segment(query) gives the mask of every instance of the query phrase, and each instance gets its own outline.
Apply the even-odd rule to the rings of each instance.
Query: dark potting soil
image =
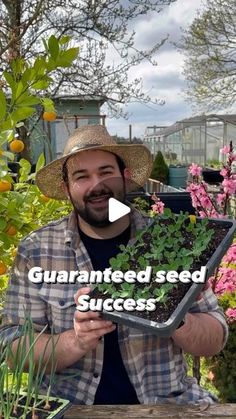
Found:
[[[63,403],[59,400],[58,399],[54,400],[51,400],[49,401],[50,409],[46,409],[44,408],[45,404],[45,400],[42,401],[42,403],[40,403],[37,407],[46,411],[52,411],[58,409],[62,404]]]
[[[49,415],[51,413],[45,413],[41,411],[35,410],[35,417],[36,415],[38,419],[46,419]],[[17,415],[11,415],[12,418],[20,418],[24,411],[24,409],[20,407],[18,407],[17,410]],[[32,413],[30,410],[30,412],[26,414],[25,419],[32,419]]]
[[[49,413],[45,413],[41,411],[36,410],[35,415],[36,415],[38,419],[47,419],[48,417],[51,413],[47,412]],[[28,413],[26,416],[26,419],[32,419],[32,413]]]
[[[167,321],[192,285],[192,283],[186,284],[179,282],[168,292],[168,300],[164,303],[156,303],[156,311],[124,311],[124,313],[160,323]],[[190,271],[193,272],[201,269],[202,266],[205,266],[227,233],[232,224],[230,223],[224,223],[224,227],[216,222],[209,220],[208,228],[214,230],[212,238],[206,250],[198,259],[194,260]],[[151,228],[141,237],[145,245],[141,248],[140,248],[138,253],[135,257],[135,261],[139,259],[137,258],[150,250],[150,246],[152,239],[152,229]],[[190,233],[185,230],[183,236],[185,240],[182,246],[188,249],[191,249],[191,243],[192,237]],[[96,289],[90,294],[91,298],[101,298],[104,300],[112,296],[110,295],[101,293]],[[160,287],[164,284],[159,284],[151,280],[150,296],[147,298],[153,298],[152,291],[155,287]],[[130,270],[138,271],[140,270],[136,262],[130,263]],[[156,265],[155,260],[149,260],[147,265],[152,267]],[[135,285],[136,289],[144,287],[146,285],[136,282]],[[118,291],[119,287],[119,284],[114,284]],[[167,223],[168,223],[168,220],[162,220]]]
[[[58,399],[54,399],[56,400],[49,400],[50,407],[49,411],[50,411],[54,410],[58,408],[62,405],[62,402]],[[45,401],[45,399],[41,400],[38,400],[37,404],[37,408],[44,409]],[[26,401],[26,397],[24,397],[19,401],[19,405],[24,405]],[[31,400],[30,405],[31,408],[33,405],[33,400]]]

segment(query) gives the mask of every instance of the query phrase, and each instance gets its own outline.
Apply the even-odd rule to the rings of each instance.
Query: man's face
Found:
[[[67,193],[69,193],[71,200],[80,217],[89,224],[96,227],[104,227],[110,224],[108,217],[108,201],[111,196],[124,203],[125,197],[125,183],[114,155],[108,152],[99,150],[86,150],[70,158],[67,162],[68,178]],[[125,169],[124,175],[127,176],[128,169]]]

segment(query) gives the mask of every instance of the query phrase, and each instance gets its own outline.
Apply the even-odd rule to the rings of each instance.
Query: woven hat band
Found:
[[[84,149],[97,148],[97,147],[103,145],[100,143],[96,143],[92,144],[81,144],[72,148],[70,152],[67,154],[65,154],[65,156],[80,150],[80,151]]]

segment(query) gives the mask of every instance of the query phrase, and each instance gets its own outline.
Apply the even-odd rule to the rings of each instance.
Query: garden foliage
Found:
[[[152,172],[150,177],[163,183],[167,183],[168,177],[168,172],[169,170],[162,153],[160,152],[162,151],[158,151],[158,152],[153,163]]]
[[[59,68],[71,66],[78,53],[78,48],[69,48],[70,37],[61,37],[59,41],[52,35],[48,41],[44,40],[45,52],[30,63],[21,58],[9,60],[8,69],[3,72],[3,79],[0,86],[0,100],[1,104],[0,113],[0,241],[0,310],[3,300],[3,293],[7,285],[8,273],[16,253],[16,249],[20,239],[30,232],[54,219],[67,214],[70,209],[69,204],[52,200],[41,194],[34,183],[35,173],[31,173],[31,165],[26,159],[20,159],[19,164],[20,168],[18,180],[14,178],[8,167],[8,162],[17,159],[20,143],[17,135],[17,130],[23,126],[27,127],[27,120],[32,116],[37,115],[39,119],[44,112],[55,112],[53,101],[44,95],[45,91],[53,80],[54,71]],[[36,171],[43,167],[45,163],[44,155],[41,155],[36,166]],[[7,151],[7,144],[15,151],[11,152]],[[13,142],[15,147],[11,146]]]
[[[234,242],[228,250],[215,274],[211,279],[212,287],[225,313],[227,321],[229,325],[229,337],[225,348],[207,363],[212,370],[212,381],[220,392],[220,397],[225,401],[232,402],[236,402],[236,360],[235,356],[236,348],[236,256],[236,242]],[[225,146],[221,151],[226,157],[226,161],[220,173],[224,179],[221,186],[221,191],[215,195],[208,192],[207,184],[201,180],[201,167],[192,164],[189,171],[193,178],[193,182],[188,186],[192,199],[192,203],[199,215],[203,217],[225,218],[232,217],[231,201],[236,191],[236,173],[233,172],[232,165],[236,159],[236,155],[231,142],[229,146]]]

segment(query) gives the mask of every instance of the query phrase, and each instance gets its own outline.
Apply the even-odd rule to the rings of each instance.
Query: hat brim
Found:
[[[110,152],[119,156],[124,162],[126,167],[130,169],[131,177],[131,182],[130,191],[138,188],[144,185],[150,175],[152,167],[152,158],[150,152],[147,147],[143,145],[125,144],[116,144],[112,145],[103,145],[94,147],[95,150],[101,150]],[[64,200],[68,198],[63,188],[62,170],[64,162],[71,156],[78,154],[83,151],[91,150],[91,147],[85,148],[76,151],[53,161],[38,171],[36,175],[36,183],[43,194],[51,198],[59,200]]]

